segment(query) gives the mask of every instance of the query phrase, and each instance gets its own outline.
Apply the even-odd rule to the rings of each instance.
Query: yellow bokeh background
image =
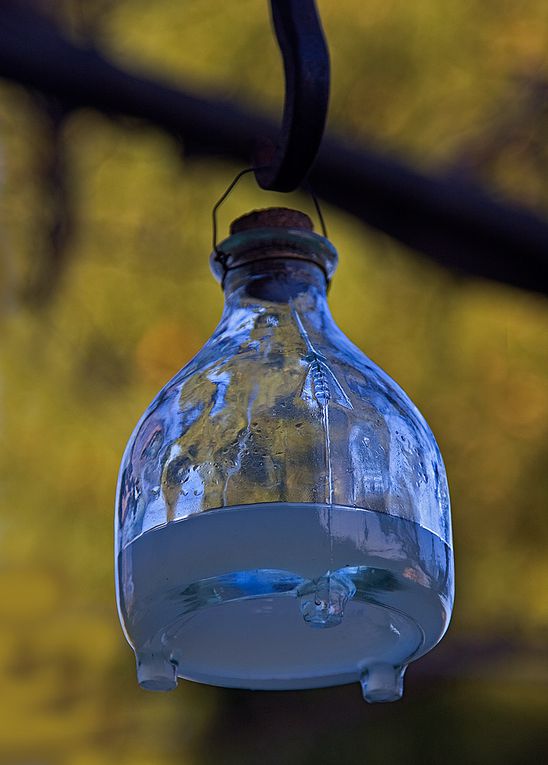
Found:
[[[457,567],[457,598],[453,625],[443,643],[512,646],[500,661],[487,654],[475,664],[440,668],[438,676],[410,681],[400,711],[362,709],[363,721],[319,733],[320,741],[278,729],[246,739],[253,721],[240,720],[221,747],[216,729],[237,696],[183,682],[173,695],[148,694],[137,687],[132,655],[119,626],[114,602],[112,518],[118,464],[133,426],[158,389],[193,356],[213,330],[222,309],[222,293],[208,271],[212,206],[239,168],[219,159],[189,159],[168,137],[152,128],[82,110],[65,118],[60,134],[73,223],[62,270],[47,282],[47,232],[53,209],[43,169],[52,150],[49,124],[38,99],[7,81],[0,85],[0,335],[0,689],[0,763],[8,765],[166,765],[220,762],[349,763],[368,757],[374,762],[541,762],[548,752],[546,684],[548,680],[548,309],[542,296],[448,272],[329,206],[324,212],[341,262],[329,297],[335,318],[346,334],[404,387],[430,422],[444,455],[451,487]],[[546,104],[533,86],[548,79],[548,4],[539,0],[500,3],[379,0],[321,0],[320,8],[331,50],[333,77],[330,129],[393,153],[427,172],[460,173],[544,214],[548,210]],[[105,53],[118,64],[201,93],[218,95],[276,114],[283,92],[282,70],[264,3],[96,1],[83,11],[70,2],[57,10],[68,34],[78,37],[83,16],[96,14],[95,38]],[[289,199],[259,191],[248,177],[222,208],[221,227],[248,209],[282,202],[310,211],[311,200],[296,194]],[[338,704],[335,695],[302,695],[307,704]],[[49,297],[38,302],[26,288],[43,281]],[[441,755],[446,730],[453,752]],[[393,738],[396,723],[406,747]]]

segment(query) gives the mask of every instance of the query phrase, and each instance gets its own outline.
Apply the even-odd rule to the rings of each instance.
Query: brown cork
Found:
[[[313,225],[309,216],[302,212],[287,208],[275,207],[259,210],[255,210],[240,217],[233,221],[230,228],[230,233],[234,234],[249,230],[264,228],[274,228],[303,229],[313,231]]]

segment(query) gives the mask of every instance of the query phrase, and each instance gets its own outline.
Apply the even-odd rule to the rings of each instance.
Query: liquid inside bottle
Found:
[[[311,688],[362,680],[365,698],[372,701],[392,700],[401,696],[401,676],[408,662],[427,652],[443,635],[451,613],[452,555],[448,545],[437,536],[413,522],[369,510],[323,505],[270,503],[215,510],[145,532],[120,552],[121,583],[120,606],[135,645],[140,683],[147,689],[168,689],[176,685],[176,676],[214,685],[254,689]]]

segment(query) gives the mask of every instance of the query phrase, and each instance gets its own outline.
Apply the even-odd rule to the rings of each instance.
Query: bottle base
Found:
[[[315,583],[297,584],[297,578],[282,572],[254,571],[219,577],[193,584],[180,599],[190,610],[156,635],[157,650],[139,652],[141,686],[151,689],[167,690],[175,667],[178,676],[201,683],[258,690],[302,689],[349,683],[367,677],[369,701],[383,695],[397,695],[393,688],[398,683],[385,668],[384,674],[373,667],[401,667],[419,652],[424,643],[424,635],[413,619],[395,609],[356,596],[356,588],[351,577],[344,571],[322,577]],[[154,675],[152,664],[164,667],[160,681]],[[247,591],[262,589],[261,594],[241,596],[247,579]],[[372,574],[367,571],[354,572],[354,577],[363,580]],[[152,665],[148,674],[143,668],[148,662]],[[241,597],[235,597],[236,585]]]
[[[394,700],[401,696],[403,671],[407,664],[430,650],[443,635],[450,613],[451,581],[450,548],[435,535],[411,522],[371,511],[336,507],[271,504],[219,510],[175,522],[146,532],[122,550],[119,558],[121,614],[138,660],[138,676],[141,686],[149,690],[168,690],[176,686],[176,676],[206,684],[257,690],[308,689],[360,681],[365,699],[370,702]]]

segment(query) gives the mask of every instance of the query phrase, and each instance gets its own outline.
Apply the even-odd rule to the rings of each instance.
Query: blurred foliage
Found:
[[[247,729],[284,707],[283,695],[262,697],[263,718],[251,716],[240,695],[183,683],[174,695],[150,695],[137,688],[131,656],[115,613],[112,558],[112,508],[119,459],[132,427],[156,391],[196,352],[215,326],[223,298],[208,270],[212,206],[238,168],[216,161],[187,161],[172,141],[154,130],[83,111],[55,120],[38,98],[9,84],[0,87],[0,324],[1,497],[0,540],[0,762],[57,765],[164,765],[213,762],[351,763],[361,761],[538,763],[548,748],[546,728],[548,666],[527,663],[527,646],[541,645],[548,635],[548,438],[548,312],[543,298],[445,272],[332,209],[324,210],[342,261],[330,295],[334,314],[343,331],[407,390],[431,424],[446,460],[452,493],[458,580],[455,619],[446,640],[518,642],[524,650],[494,672],[451,673],[426,680],[411,672],[405,702],[381,708],[360,707],[354,718],[324,725],[313,737],[299,734],[299,706],[287,707],[293,718],[253,732]],[[539,0],[470,1],[322,0],[320,5],[333,60],[332,128],[397,152],[421,167],[475,176],[499,191],[546,212],[548,205],[546,130],[548,79],[548,4]],[[264,3],[96,1],[63,3],[54,9],[73,36],[93,36],[116,61],[201,92],[213,92],[275,112],[283,91],[281,67]],[[251,208],[280,202],[280,196],[260,192],[248,178],[223,207],[221,226]],[[337,702],[338,690],[301,694],[307,704]],[[70,211],[64,210],[51,184],[58,178],[69,188]],[[60,242],[51,234],[63,214],[71,216],[68,236]],[[296,196],[281,201],[310,210],[310,200]],[[56,270],[43,265],[60,254],[64,257]],[[58,152],[57,176],[51,173],[52,153]]]

